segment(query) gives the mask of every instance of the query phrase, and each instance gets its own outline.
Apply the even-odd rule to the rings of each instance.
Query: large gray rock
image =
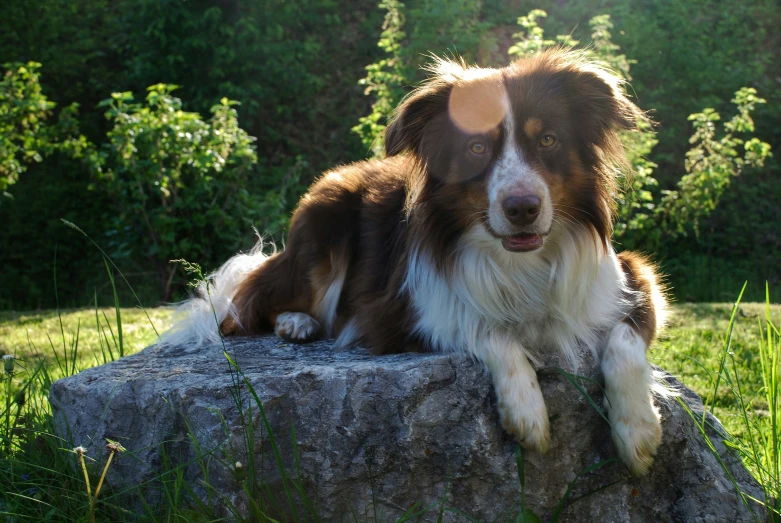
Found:
[[[334,352],[326,341],[297,347],[271,338],[230,340],[226,348],[260,398],[288,476],[296,478],[295,453],[305,494],[321,520],[368,519],[364,514],[390,519],[415,506],[420,510],[432,506],[422,519],[435,521],[442,507],[449,508],[444,519],[467,519],[461,513],[483,520],[505,519],[518,513],[521,499],[514,441],[500,429],[490,377],[480,364],[458,354],[407,354],[377,357],[362,351]],[[244,416],[252,415],[252,451],[259,485],[254,497],[272,500],[269,511],[284,520],[292,517],[263,418],[246,386],[238,384],[220,345],[203,348],[152,346],[140,353],[57,382],[50,392],[57,432],[95,457],[102,455],[105,437],[120,441],[132,455],[123,455],[113,463],[107,480],[119,489],[141,484],[160,473],[163,449],[169,459],[185,465],[185,477],[206,498],[201,464],[205,462],[210,486],[223,497],[218,513],[229,514],[228,501],[240,514],[249,511],[247,496],[232,467],[239,460],[247,471],[251,459],[236,397],[239,390]],[[693,421],[674,400],[662,405],[664,440],[649,476],[633,479],[623,465],[614,461],[574,481],[587,467],[615,457],[607,422],[570,380],[551,366],[538,371],[551,419],[552,445],[547,455],[525,452],[525,504],[544,520],[551,518],[570,484],[574,485],[560,519],[564,521],[730,521],[754,520]],[[709,433],[740,489],[761,500],[762,492],[740,463],[719,441],[719,423],[711,415]],[[681,387],[684,402],[698,415],[703,411],[698,396]],[[598,383],[586,380],[578,382],[598,405],[602,400]],[[298,518],[313,520],[292,487]],[[596,377],[593,362],[587,361],[579,372]],[[154,499],[157,482],[152,481],[145,488]],[[297,445],[294,453],[291,435],[294,428]],[[198,460],[199,453],[212,456]]]

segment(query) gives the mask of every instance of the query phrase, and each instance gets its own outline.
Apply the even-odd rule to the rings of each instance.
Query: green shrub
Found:
[[[78,105],[74,103],[61,110],[56,121],[51,121],[56,104],[52,102],[43,94],[38,75],[41,64],[32,62],[26,64],[10,63],[2,65],[3,76],[0,80],[0,191],[4,191],[11,185],[17,182],[19,175],[26,171],[29,163],[42,161],[44,157],[57,152],[63,152],[74,157],[92,153],[92,144],[78,132]]]
[[[365,86],[364,95],[373,95],[375,99],[370,114],[359,118],[359,124],[352,128],[352,131],[359,135],[364,146],[375,156],[382,156],[384,150],[382,134],[396,106],[405,93],[404,86],[409,74],[409,69],[402,56],[402,42],[406,35],[403,30],[405,22],[404,4],[396,0],[385,0],[378,5],[387,10],[383,24],[381,36],[378,45],[388,56],[366,67],[367,75],[359,81],[360,85]]]
[[[422,78],[423,66],[429,62],[432,52],[457,54],[469,61],[481,54],[484,62],[491,62],[491,55],[497,51],[496,42],[490,34],[491,23],[481,19],[481,4],[468,0],[453,0],[445,2],[423,2],[412,4],[412,8],[397,0],[383,0],[378,6],[386,11],[378,46],[383,52],[383,57],[366,67],[367,75],[358,82],[365,87],[364,94],[374,96],[370,114],[359,118],[359,124],[351,129],[359,135],[364,146],[372,156],[381,156],[384,150],[381,134],[395,108],[412,85]]]
[[[767,101],[758,97],[756,89],[744,87],[737,91],[732,101],[736,105],[737,113],[733,118],[724,124],[724,136],[716,138],[716,123],[721,117],[713,108],[705,108],[703,112],[690,115],[689,120],[693,122],[694,132],[689,141],[693,146],[686,154],[685,175],[677,182],[678,190],[665,192],[660,208],[668,224],[664,229],[670,232],[685,233],[690,226],[698,233],[700,220],[710,215],[715,209],[732,178],[739,176],[746,167],[761,167],[770,153],[771,146],[755,137],[744,139],[737,134],[752,133],[755,129],[751,114],[757,104],[763,104]]]
[[[753,0],[714,10],[711,0],[577,0],[527,2],[415,0],[384,0],[379,10],[374,3],[297,0],[227,0],[222,2],[165,0],[84,0],[76,3],[63,0],[7,0],[0,18],[0,62],[44,63],[43,92],[60,107],[79,102],[79,129],[91,142],[101,143],[109,126],[97,104],[111,91],[135,91],[158,82],[177,84],[189,110],[203,114],[222,96],[241,102],[238,117],[249,134],[257,137],[258,158],[254,185],[247,189],[266,206],[258,226],[281,231],[300,192],[326,167],[358,160],[382,146],[375,139],[398,100],[425,75],[419,68],[429,53],[458,55],[484,66],[505,65],[509,48],[518,43],[516,20],[519,14],[540,7],[551,15],[535,20],[548,34],[594,42],[595,52],[608,58],[612,52],[600,52],[600,34],[586,22],[596,13],[609,12],[617,29],[605,40],[623,49],[611,54],[631,56],[631,91],[658,123],[656,136],[640,132],[632,158],[647,160],[624,197],[616,238],[625,247],[651,250],[682,267],[687,252],[700,253],[712,241],[712,255],[721,258],[718,264],[736,265],[747,259],[774,259],[781,253],[775,207],[750,196],[756,192],[770,199],[781,197],[778,159],[771,159],[762,170],[746,169],[745,175],[734,179],[717,208],[699,226],[707,235],[668,240],[656,248],[634,230],[660,230],[655,213],[662,190],[678,190],[692,128],[686,117],[709,106],[722,115],[730,111],[729,98],[742,86],[751,85],[769,103],[756,106],[756,136],[776,147],[781,143],[781,92],[776,85],[781,73],[777,28],[781,15],[774,0]],[[84,194],[90,175],[66,154],[39,149],[43,162],[16,159],[27,170],[17,183],[5,189],[17,199],[0,201],[0,215],[6,236],[0,239],[0,261],[6,272],[0,276],[0,307],[54,305],[40,302],[51,296],[51,261],[57,241],[59,264],[75,276],[63,284],[63,296],[82,304],[89,301],[93,287],[74,275],[94,272],[81,260],[79,245],[66,245],[58,219],[65,216],[105,242],[120,237],[105,218],[116,212],[110,200]],[[131,271],[137,287],[149,280],[150,263],[136,255]],[[398,24],[388,23],[377,47],[384,15],[399,11]],[[227,245],[197,259],[211,266],[207,258],[230,255]],[[30,258],[40,261],[35,271],[28,270]],[[750,220],[756,225],[748,231],[741,222]],[[57,111],[45,123],[57,122]],[[358,122],[359,134],[348,132]],[[373,98],[359,96],[367,88]],[[781,282],[776,269],[771,278]]]
[[[206,121],[199,114],[182,110],[182,101],[171,94],[175,86],[159,84],[150,87],[144,104],[134,103],[131,92],[116,93],[100,104],[107,108],[106,116],[113,126],[95,169],[100,181],[99,187],[111,194],[116,205],[113,229],[116,233],[113,251],[127,257],[132,254],[147,257],[157,268],[163,299],[171,298],[176,268],[168,261],[180,257],[213,261],[212,252],[240,248],[246,231],[262,218],[263,205],[247,190],[252,186],[253,167],[257,160],[253,139],[239,127],[234,102],[224,98],[211,109],[212,117]]]

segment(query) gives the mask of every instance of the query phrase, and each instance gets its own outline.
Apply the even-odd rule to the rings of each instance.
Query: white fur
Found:
[[[285,312],[278,315],[275,324],[275,333],[283,339],[294,342],[304,342],[312,339],[321,331],[321,326],[319,322],[307,314],[299,312]]]
[[[647,347],[645,342],[629,324],[621,322],[612,329],[601,362],[606,388],[605,403],[612,429],[612,439],[622,460],[634,475],[642,475],[647,471],[660,444],[662,435],[659,413],[653,403],[651,392],[652,376],[645,355]]]
[[[188,344],[196,347],[209,343],[215,343],[220,340],[219,325],[229,314],[236,317],[232,299],[239,285],[248,274],[265,262],[267,256],[263,254],[264,243],[260,241],[249,253],[234,256],[197,286],[194,297],[179,304],[174,313],[172,328],[161,335],[160,341],[174,345]]]
[[[341,350],[353,347],[359,343],[361,334],[355,318],[354,317],[349,319],[349,320],[341,330],[334,344],[334,349]]]
[[[614,253],[604,254],[591,233],[584,229],[567,229],[555,227],[543,248],[536,252],[522,254],[507,252],[481,223],[473,227],[461,239],[450,274],[444,274],[436,268],[432,258],[424,246],[417,246],[409,258],[407,275],[402,289],[409,292],[418,317],[415,331],[439,350],[471,350],[493,330],[502,329],[513,333],[534,362],[536,350],[551,348],[562,354],[573,369],[577,368],[581,350],[585,348],[596,355],[604,335],[625,313],[628,307],[622,296],[624,278]]]
[[[498,408],[503,427],[519,441],[523,446],[543,453],[547,451],[550,441],[550,432],[548,414],[535,371],[526,356],[524,348],[518,344],[517,338],[512,333],[493,331],[480,344],[473,349],[473,354],[483,361],[491,372],[498,400]]]
[[[335,256],[332,252],[331,257],[331,273],[329,274],[331,282],[322,296],[317,296],[313,308],[315,317],[323,327],[323,332],[325,336],[330,337],[334,335],[334,328],[337,309],[349,266],[346,260],[346,256]]]

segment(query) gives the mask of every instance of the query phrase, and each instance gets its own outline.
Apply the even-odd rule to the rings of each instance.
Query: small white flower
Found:
[[[15,357],[12,355],[3,355],[2,358],[4,370],[6,374],[12,374],[13,372]]]
[[[241,462],[237,461],[234,466],[234,472],[233,470],[234,477],[237,481],[241,481],[245,480],[247,476],[247,472]]]

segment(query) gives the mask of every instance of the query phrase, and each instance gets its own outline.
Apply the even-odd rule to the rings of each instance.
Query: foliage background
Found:
[[[734,112],[729,101],[740,87],[751,86],[768,102],[755,110],[756,135],[778,151],[781,147],[781,10],[775,0],[752,0],[728,6],[712,0],[548,0],[542,1],[386,0],[378,7],[375,1],[255,0],[6,0],[0,18],[0,63],[39,61],[43,93],[56,104],[55,114],[77,102],[79,131],[103,152],[113,125],[99,104],[113,93],[131,92],[141,101],[149,85],[176,84],[185,111],[199,113],[204,121],[223,97],[237,101],[238,125],[254,138],[257,158],[245,182],[249,197],[260,202],[252,224],[279,237],[297,197],[324,168],[365,158],[372,153],[352,127],[384,125],[382,121],[360,120],[371,115],[378,84],[389,90],[390,99],[398,99],[422,78],[427,53],[459,54],[482,65],[504,65],[518,27],[515,20],[537,7],[550,15],[541,23],[547,35],[569,34],[585,43],[590,39],[589,18],[610,13],[615,28],[612,39],[632,62],[632,90],[641,108],[654,111],[659,141],[650,156],[660,190],[673,188],[683,173],[692,128],[687,116],[710,106],[727,117]],[[153,305],[163,299],[158,262],[140,247],[129,249],[121,240],[127,234],[118,223],[117,196],[98,182],[95,172],[80,159],[55,150],[29,167],[7,191],[13,198],[0,198],[0,307],[22,309],[54,306],[52,272],[56,253],[61,304],[81,306],[92,302],[95,287],[106,285],[101,258],[88,247],[87,240],[62,224],[61,217],[79,225],[116,258],[145,302]],[[781,287],[781,208],[781,169],[777,156],[757,170],[747,170],[733,184],[698,236],[691,234],[652,247],[679,299],[732,299],[745,278],[751,280],[758,298],[762,280]],[[237,217],[227,237],[211,245],[192,229],[181,230],[204,265],[211,270],[238,248],[249,248],[255,240],[250,226]],[[373,86],[371,65],[387,61],[376,71],[388,74]],[[183,295],[185,276],[176,277],[172,296]],[[642,238],[635,238],[632,248],[649,249]],[[400,16],[385,18],[394,8]]]

